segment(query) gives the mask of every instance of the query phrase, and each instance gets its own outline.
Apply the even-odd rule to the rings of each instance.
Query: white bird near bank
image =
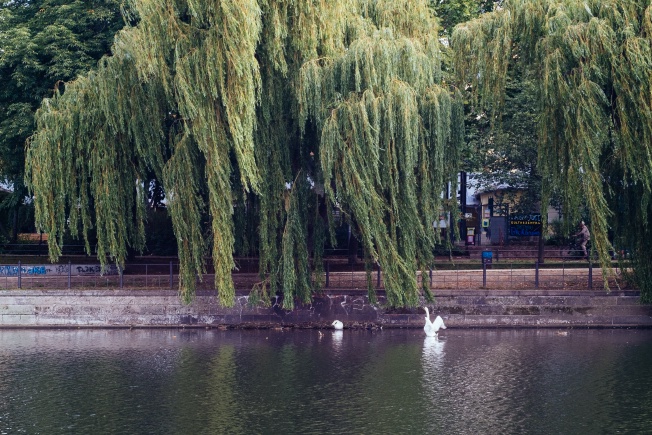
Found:
[[[342,330],[343,328],[343,323],[341,321],[337,320],[335,320],[332,324],[335,330]]]
[[[438,315],[432,323],[430,320],[430,316],[428,308],[424,307],[426,314],[425,321],[424,330],[427,336],[432,337],[437,337],[439,329],[446,329],[443,319]]]

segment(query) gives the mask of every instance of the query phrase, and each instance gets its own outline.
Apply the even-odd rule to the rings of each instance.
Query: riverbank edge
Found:
[[[540,290],[435,290],[435,302],[429,303],[422,299],[418,307],[406,309],[393,309],[386,306],[383,291],[378,292],[378,303],[371,304],[365,290],[331,290],[315,296],[310,304],[297,303],[294,310],[284,310],[276,299],[271,306],[250,306],[248,292],[237,292],[234,308],[220,307],[216,292],[198,292],[192,303],[184,306],[174,290],[8,290],[0,291],[0,328],[10,329],[23,328],[196,328],[251,329],[295,328],[308,329],[328,329],[335,319],[342,321],[347,329],[423,328],[425,313],[422,307],[427,306],[431,312],[431,319],[440,314],[449,328],[652,328],[652,305],[640,303],[638,291]]]

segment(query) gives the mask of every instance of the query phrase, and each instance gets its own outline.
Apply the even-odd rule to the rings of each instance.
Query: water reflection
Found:
[[[184,331],[152,330],[116,331],[0,331],[0,433],[448,433],[643,433],[651,427],[652,379],[652,331],[571,331],[566,337],[546,330],[447,330],[444,338],[426,337],[420,330],[353,331]]]
[[[344,331],[340,330],[334,330],[336,331],[332,331],[332,341],[333,349],[337,351],[341,349],[343,336]]]
[[[445,351],[444,353],[445,341],[436,337],[425,337],[423,343],[422,360],[422,368],[423,372],[422,381],[424,409],[426,410],[430,421],[437,425],[436,428],[440,430],[440,426],[436,422],[442,419],[440,409],[443,403],[450,394],[446,392],[443,369],[444,369]]]
[[[443,360],[444,352],[445,341],[441,340],[437,337],[425,337],[423,347],[423,358],[424,364],[428,364],[430,366],[435,366],[435,368],[441,364]]]

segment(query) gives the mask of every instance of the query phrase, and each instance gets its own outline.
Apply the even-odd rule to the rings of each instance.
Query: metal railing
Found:
[[[604,285],[603,269],[586,262],[569,262],[565,261],[541,265],[535,261],[530,263],[511,263],[503,260],[499,263],[487,264],[480,261],[469,261],[462,263],[443,262],[431,270],[415,273],[418,284],[424,279],[428,279],[430,288],[434,290],[501,289],[508,290],[531,289],[565,289],[580,290],[601,289]],[[0,265],[0,289],[119,289],[150,290],[177,289],[179,284],[179,265],[175,262],[152,264],[129,264],[124,271],[113,266],[110,270],[102,270],[99,265],[56,264],[52,265]],[[320,277],[315,276],[325,289],[357,290],[366,291],[369,284],[380,291],[385,288],[384,274],[377,265],[369,274],[358,265],[351,266],[325,261],[324,272]],[[248,267],[232,273],[235,289],[248,290],[261,280],[260,275]],[[606,271],[606,280],[610,289],[632,289],[632,284],[627,280],[628,274],[615,267]],[[197,290],[214,290],[214,274],[208,273],[197,277]]]
[[[500,266],[484,264],[478,262],[458,264],[446,264],[441,268],[416,273],[417,282],[420,287],[423,279],[427,279],[432,290],[463,290],[486,289],[502,290],[549,289],[583,290],[602,289],[606,281],[609,289],[633,289],[632,283],[628,279],[628,274],[616,266],[605,271],[594,264],[571,262],[561,262],[548,265],[540,265],[537,261],[529,264],[502,262]],[[339,289],[366,289],[369,281],[377,289],[385,289],[384,274],[377,268],[369,275],[363,271],[356,270],[326,274],[326,288]]]

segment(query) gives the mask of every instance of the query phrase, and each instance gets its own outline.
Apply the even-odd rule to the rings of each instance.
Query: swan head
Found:
[[[342,330],[343,328],[343,323],[341,321],[337,320],[335,320],[334,322],[333,320],[332,326],[337,330]]]

